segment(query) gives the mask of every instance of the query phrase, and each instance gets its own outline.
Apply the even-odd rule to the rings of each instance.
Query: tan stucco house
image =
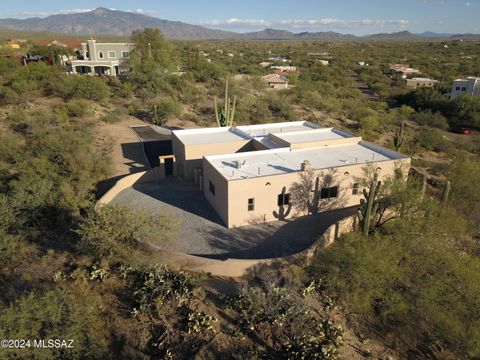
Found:
[[[415,77],[410,79],[406,79],[406,86],[411,88],[426,87],[432,87],[436,86],[437,83],[438,85],[438,81],[430,78],[427,78]]]
[[[268,86],[274,90],[278,90],[287,89],[288,87],[288,80],[285,76],[277,74],[270,74],[263,76],[263,80],[267,82]]]
[[[319,211],[323,211],[357,205],[360,201],[362,192],[356,179],[362,175],[365,165],[370,164],[376,168],[381,178],[392,175],[396,167],[403,163],[407,169],[411,160],[404,155],[365,141],[354,135],[337,129],[320,127],[312,123],[304,121],[221,128],[215,128],[180,130],[173,131],[173,140],[174,174],[186,181],[198,184],[204,195],[228,228],[260,222],[264,222],[306,214],[300,207],[292,203],[291,190],[308,174],[319,177]]]

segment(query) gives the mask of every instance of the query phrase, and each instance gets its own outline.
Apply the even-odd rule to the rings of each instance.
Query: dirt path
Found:
[[[112,167],[112,171],[109,177],[117,177],[141,171],[147,170],[149,167],[143,151],[142,146],[137,136],[130,128],[130,126],[141,126],[146,124],[135,117],[127,117],[119,123],[107,124],[102,123],[99,128],[99,141],[111,149]]]

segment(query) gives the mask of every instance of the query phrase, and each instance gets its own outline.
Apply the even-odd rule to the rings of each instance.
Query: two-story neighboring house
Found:
[[[466,94],[474,96],[480,96],[480,77],[468,77],[465,79],[457,79],[453,81],[451,93],[449,98],[453,99],[461,95]]]
[[[131,51],[134,47],[134,43],[98,43],[93,38],[84,43],[81,44],[82,49],[78,60],[73,60],[67,63],[67,68],[70,73],[85,73],[93,75],[106,75],[113,76],[124,75],[128,70],[125,63],[128,59]]]

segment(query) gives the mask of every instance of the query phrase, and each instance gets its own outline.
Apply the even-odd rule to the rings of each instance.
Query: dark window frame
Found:
[[[354,183],[352,187],[352,195],[359,195],[360,193],[360,184],[358,183]]]
[[[247,207],[248,211],[254,211],[255,209],[255,198],[249,198],[247,201]]]
[[[212,195],[215,196],[215,185],[213,184],[211,180],[209,180],[209,190]]]
[[[277,204],[278,206],[289,205],[290,203],[290,194],[288,193],[282,193],[278,195],[277,200]]]
[[[338,195],[338,186],[334,186],[330,187],[322,188],[320,192],[320,199],[325,199],[336,198]]]

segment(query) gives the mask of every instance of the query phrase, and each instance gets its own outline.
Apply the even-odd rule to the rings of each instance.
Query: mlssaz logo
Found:
[[[50,339],[46,340],[42,339],[43,340],[34,340],[34,346],[37,348],[74,348],[73,344],[74,340],[70,339],[69,340],[59,339]]]

